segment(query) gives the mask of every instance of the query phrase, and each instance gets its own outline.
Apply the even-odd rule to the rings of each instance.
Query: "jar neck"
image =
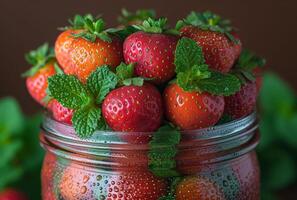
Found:
[[[121,139],[123,135],[129,135],[130,141],[136,141],[141,137],[151,138],[154,133],[132,132],[132,133],[100,131],[95,132],[93,136],[87,139],[82,139],[76,136],[73,127],[60,123],[45,115],[40,136],[41,145],[47,150],[60,157],[67,159],[94,165],[100,165],[100,168],[109,168],[113,165],[119,166],[120,164],[117,160],[126,159],[128,155],[134,154],[145,155],[150,151],[150,146],[148,142],[140,144],[130,143]],[[256,130],[258,128],[256,112],[246,117],[224,124],[208,128],[181,132],[181,141],[177,147],[178,153],[176,160],[184,163],[188,163],[192,160],[199,160],[198,164],[221,162],[239,157],[253,150],[259,142],[259,136]],[[147,159],[137,159],[138,165],[147,165]]]

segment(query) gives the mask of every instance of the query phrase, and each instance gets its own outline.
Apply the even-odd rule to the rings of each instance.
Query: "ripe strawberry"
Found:
[[[174,35],[166,34],[165,26],[167,21],[166,19],[160,19],[156,21],[150,18],[148,20],[144,21],[142,26],[136,26],[141,30],[133,34],[126,38],[123,49],[126,63],[136,63],[135,69],[135,73],[139,76],[147,78],[151,78],[156,83],[161,83],[165,82],[169,80],[175,75],[174,54],[176,46],[178,39],[178,37]]]
[[[0,200],[27,200],[26,196],[18,191],[14,189],[7,189],[1,192],[0,193]]]
[[[149,18],[156,18],[156,14],[154,10],[138,10],[134,13],[127,11],[129,10],[123,9],[122,8],[121,14],[122,15],[118,17],[118,22],[123,26],[137,25],[141,25],[143,22],[143,21],[148,19]]]
[[[49,107],[52,112],[53,116],[54,119],[60,122],[62,122],[71,125],[72,123],[72,118],[74,111],[74,110],[67,108],[61,105],[57,100],[54,99],[49,103]]]
[[[113,178],[109,182],[108,187],[108,191],[107,200],[120,200],[124,199],[139,200],[156,200],[166,194],[167,189],[167,185],[166,181],[156,177],[148,171],[132,171],[128,172],[120,172],[119,175]]]
[[[164,101],[166,113],[167,118],[173,123],[177,126],[184,130],[188,130],[208,127],[214,125],[218,122],[222,115],[224,111],[224,98],[220,96],[215,96],[208,93],[190,92],[185,91],[180,87],[176,84],[172,84],[167,87],[164,92]]]
[[[176,200],[210,200],[214,199],[219,200],[225,200],[224,195],[218,186],[213,182],[203,177],[194,176],[192,177],[187,177],[182,180],[177,186],[176,191]]]
[[[148,84],[144,84],[143,86],[133,86],[135,85],[121,87],[110,92],[106,97],[103,103],[102,108],[102,112],[105,119],[107,123],[112,129],[116,131],[131,132],[145,132],[154,131],[159,128],[162,120],[163,111],[162,104],[162,99],[160,94],[156,88],[152,85]]]
[[[55,155],[50,153],[47,153],[45,156],[42,167],[41,175],[42,179],[41,181],[42,185],[42,199],[45,200],[58,200],[56,197],[54,190],[55,186],[56,188],[54,177],[55,179],[55,174],[54,174],[56,171],[57,159]]]
[[[99,66],[105,65],[109,65],[113,67],[119,65],[122,60],[122,43],[120,39],[115,36],[109,35],[108,31],[104,30],[104,21],[101,19],[94,20],[92,16],[88,15],[84,17],[80,16],[76,16],[73,23],[72,22],[72,27],[68,27],[68,29],[60,34],[56,41],[55,46],[55,51],[57,59],[66,74],[72,74],[77,76],[81,81],[85,82],[89,74],[93,71]]]
[[[237,119],[245,116],[249,114],[254,110],[256,105],[257,91],[257,87],[255,82],[248,82],[242,86],[240,91],[239,91],[233,95],[226,97],[225,98],[225,113],[230,116],[234,119]]]
[[[46,107],[44,99],[46,96],[46,91],[48,83],[47,81],[49,77],[55,74],[56,72],[54,65],[55,62],[54,57],[53,49],[49,48],[48,45],[49,44],[45,44],[41,46],[36,50],[32,51],[26,55],[26,59],[32,66],[33,67],[22,75],[27,78],[26,79],[26,83],[27,89],[30,94],[33,98],[35,100],[40,104]]]
[[[234,34],[231,26],[229,21],[221,19],[221,17],[212,13],[208,11],[203,13],[198,13],[192,12],[184,21],[180,21],[177,26],[180,30],[182,36],[191,38],[197,42],[202,48],[205,60],[211,69],[221,72],[225,73],[229,72],[235,62],[239,56],[241,51],[241,44],[238,38],[238,36]]]

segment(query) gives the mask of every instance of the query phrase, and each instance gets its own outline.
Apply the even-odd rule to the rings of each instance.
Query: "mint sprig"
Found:
[[[228,96],[233,94],[240,90],[240,83],[239,79],[235,76],[231,74],[223,74],[209,69],[208,65],[205,64],[205,60],[203,55],[202,48],[194,41],[188,38],[182,38],[178,43],[176,48],[175,57],[175,61],[177,77],[177,84],[186,91],[208,92],[214,95],[219,95]]]
[[[54,60],[55,56],[54,49],[51,47],[49,47],[48,43],[46,43],[42,45],[35,50],[33,50],[26,54],[25,57],[26,61],[32,66],[29,70],[22,74],[22,77],[29,77],[33,76],[43,67],[51,61]]]
[[[241,81],[244,85],[245,84],[247,80],[253,82],[257,79],[256,78],[253,72],[253,70],[257,68],[261,68],[266,64],[266,60],[263,58],[258,56],[254,53],[249,50],[245,49],[242,51],[237,63],[232,71],[232,73],[238,77]]]
[[[99,67],[88,76],[86,84],[84,84],[76,77],[72,75],[59,74],[49,77],[48,82],[48,94],[50,97],[55,99],[65,107],[75,110],[72,120],[73,126],[78,136],[84,138],[89,137],[93,134],[95,130],[106,130],[108,127],[101,114],[101,104],[110,91],[116,88],[116,86],[129,85],[133,84],[139,86],[143,85],[144,78],[138,77],[134,77],[134,64],[127,65],[122,63],[117,68],[115,73],[106,65]]]
[[[150,148],[149,153],[149,168],[151,172],[155,175],[159,177],[167,177],[178,176],[179,174],[176,169],[176,164],[175,157],[177,153],[177,145],[179,144],[180,140],[180,132],[174,128],[170,125],[165,125],[158,129],[159,130],[153,134],[153,137],[149,144]]]

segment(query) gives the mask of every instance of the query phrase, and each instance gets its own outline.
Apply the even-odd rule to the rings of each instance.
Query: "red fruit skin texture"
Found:
[[[224,98],[220,96],[214,96],[207,93],[189,92],[184,91],[183,89],[176,84],[170,84],[165,90],[163,95],[167,119],[177,126],[184,130],[190,130],[209,127],[214,125],[218,122],[222,115],[224,111]]]
[[[237,119],[245,116],[251,113],[255,109],[257,96],[257,87],[255,82],[250,82],[242,86],[242,88],[238,92],[233,95],[226,97],[225,98],[225,113],[230,116],[234,119]]]
[[[177,36],[162,34],[157,34],[147,33],[140,31],[131,35],[125,40],[123,49],[124,53],[124,58],[126,63],[136,63],[135,71],[136,75],[147,78],[152,78],[154,83],[162,83],[167,81],[171,79],[175,74],[174,56],[177,43],[179,38]]]
[[[109,93],[105,99],[102,106],[102,112],[105,119],[107,123],[114,131],[131,132],[147,132],[154,131],[159,128],[162,120],[163,113],[162,98],[159,92],[153,85],[145,83],[143,86],[124,86],[114,90]]]
[[[130,172],[121,172],[119,176],[114,177],[113,179],[109,181],[108,188],[108,194],[106,200],[156,200],[165,195],[168,187],[166,181],[156,177],[149,171],[144,172],[132,171]]]
[[[57,200],[56,196],[54,193],[54,187],[55,187],[53,179],[57,160],[56,156],[50,153],[47,153],[44,159],[41,174],[42,180],[42,199],[45,200]]]
[[[49,107],[52,112],[53,118],[58,121],[61,122],[71,125],[72,124],[72,120],[71,122],[73,116],[74,110],[67,108],[62,105],[56,100],[54,99],[49,103]]]
[[[229,72],[232,67],[237,59],[240,55],[242,47],[240,41],[238,45],[231,41],[223,34],[216,32],[209,31],[200,29],[196,27],[192,26],[186,26],[181,29],[181,35],[192,39],[197,42],[197,44],[201,46],[204,56],[206,63],[212,69],[220,72],[225,73]],[[234,38],[238,39],[238,36],[234,34]]]
[[[42,101],[46,96],[46,90],[48,85],[48,81],[47,81],[49,77],[54,75],[56,73],[55,70],[53,63],[49,63],[39,70],[37,73],[32,76],[27,78],[26,81],[26,86],[29,93],[35,101],[37,101],[40,105],[45,106],[46,106],[46,103]]]
[[[61,33],[58,37],[55,44],[55,51],[56,57],[59,63],[66,74],[76,75],[81,81],[85,82],[90,73],[100,66],[105,65],[110,65],[111,67],[115,67],[119,65],[123,60],[122,49],[122,41],[116,37],[112,37],[112,42],[106,42],[97,38],[95,42],[91,42],[81,38],[74,38],[73,35],[74,34],[81,32],[81,30],[68,30]]]
[[[0,200],[28,200],[25,195],[14,189],[7,189],[1,192],[0,193]]]

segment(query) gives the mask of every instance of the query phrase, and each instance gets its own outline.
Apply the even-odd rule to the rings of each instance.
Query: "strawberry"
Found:
[[[48,44],[44,44],[37,49],[28,53],[26,56],[26,61],[27,59],[28,63],[32,65],[32,68],[23,74],[22,76],[26,77],[26,83],[27,89],[30,94],[33,98],[35,100],[40,104],[44,106],[46,106],[46,101],[45,103],[44,99],[47,95],[46,96],[46,91],[48,83],[47,82],[48,78],[56,73],[55,66],[54,53],[52,48],[49,48]]]
[[[233,95],[226,97],[225,98],[225,113],[230,116],[234,119],[237,119],[245,116],[249,114],[254,110],[256,105],[257,91],[257,87],[255,82],[247,82],[241,87],[240,91],[239,91]]]
[[[52,111],[53,117],[56,120],[60,122],[62,122],[71,125],[72,123],[72,118],[74,110],[67,108],[60,104],[57,100],[53,99],[49,104],[50,110]]]
[[[150,18],[144,21],[143,25],[135,26],[141,31],[131,34],[124,42],[123,50],[124,52],[124,58],[127,63],[136,63],[135,70],[136,75],[146,78],[150,78],[156,83],[163,83],[171,79],[175,75],[174,54],[178,38],[177,36],[171,34],[167,34],[171,31],[166,29],[165,28],[167,20],[163,18],[156,20]]]
[[[180,87],[176,84],[172,84],[167,87],[164,92],[164,101],[166,113],[167,118],[173,123],[178,126],[184,130],[188,130],[208,127],[213,125],[217,123],[221,117],[224,111],[224,98],[220,96],[215,96],[208,93],[189,92],[185,91]]]
[[[118,21],[121,25],[125,26],[134,25],[140,25],[144,22],[143,21],[148,19],[149,18],[156,18],[156,14],[154,10],[148,10],[142,9],[144,10],[138,10],[134,13],[127,11],[129,10],[123,9],[122,8],[121,14],[122,15],[118,17]]]
[[[77,76],[81,81],[85,82],[88,75],[98,67],[106,64],[115,67],[122,61],[122,44],[121,40],[117,37],[110,34],[104,28],[105,22],[101,19],[97,19],[95,20],[92,16],[88,15],[84,17],[77,15],[75,17],[71,27],[67,27],[67,29],[59,35],[56,41],[55,46],[55,51],[57,59],[62,68],[66,74],[72,74]]]
[[[42,189],[42,199],[45,200],[58,200],[56,197],[54,190],[55,186],[55,174],[54,174],[56,171],[57,159],[55,155],[50,153],[47,153],[45,156],[42,167],[41,173],[42,181],[41,179]]]
[[[224,97],[233,94],[240,89],[240,83],[236,76],[228,74],[224,74],[210,70],[206,64],[203,56],[202,49],[196,42],[188,38],[182,38],[178,43],[176,50],[175,59],[177,78],[175,82],[166,88],[163,95],[167,119],[180,128],[186,130],[209,127],[216,124],[222,116],[224,109]]]
[[[176,200],[210,200],[214,199],[219,200],[224,200],[224,194],[216,184],[210,180],[204,177],[197,176],[193,176],[191,177],[187,177],[185,178],[177,185],[176,190]]]
[[[234,33],[229,21],[221,19],[221,17],[208,11],[201,13],[197,13],[193,12],[184,20],[178,22],[177,27],[180,31],[182,36],[188,37],[194,40],[202,47],[205,60],[206,64],[208,64],[211,69],[221,72],[225,73],[229,72],[235,62],[239,56],[241,51],[241,44],[239,40],[237,35]]]
[[[148,171],[131,171],[129,172],[119,172],[119,175],[109,180],[108,187],[108,192],[106,200],[120,200],[124,199],[139,200],[156,200],[166,194],[167,189],[167,185],[166,181],[156,177]]]
[[[14,189],[7,189],[1,192],[0,193],[0,200],[27,200],[26,196],[18,191]]]
[[[154,131],[159,128],[162,120],[163,111],[162,104],[162,100],[161,96],[159,92],[153,85],[149,84],[145,84],[142,86],[133,86],[135,85],[121,87],[110,92],[106,97],[102,105],[102,111],[104,118],[107,123],[112,129],[116,131],[131,132],[145,132]]]

